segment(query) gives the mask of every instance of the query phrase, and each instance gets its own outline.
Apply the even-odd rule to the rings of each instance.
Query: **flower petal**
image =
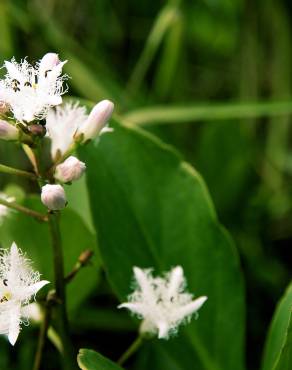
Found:
[[[182,320],[183,318],[193,314],[195,312],[199,310],[205,302],[207,299],[207,297],[206,296],[202,296],[191,302],[177,309],[176,316],[176,320]]]
[[[44,280],[42,280],[32,285],[25,287],[22,292],[20,297],[18,297],[18,299],[23,300],[29,299],[38,292],[41,288],[51,282]]]
[[[160,339],[165,338],[165,339],[167,338],[169,333],[169,328],[170,330],[169,326],[166,321],[161,321],[157,323],[158,331],[158,338]]]
[[[118,308],[126,308],[135,313],[139,315],[143,315],[144,311],[144,309],[145,305],[141,303],[123,303],[118,306]]]
[[[181,266],[177,266],[171,270],[169,278],[168,292],[168,299],[170,299],[170,298],[178,293],[181,286],[183,285],[184,281],[184,277],[183,270]]]
[[[14,345],[18,337],[20,330],[21,309],[20,305],[15,305],[11,310],[9,316],[10,316],[9,321],[9,326],[8,339],[11,344]]]

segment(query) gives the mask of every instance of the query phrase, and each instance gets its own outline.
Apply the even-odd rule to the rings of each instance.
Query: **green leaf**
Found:
[[[216,214],[204,183],[199,174],[168,146],[151,135],[140,130],[116,125],[113,133],[102,136],[97,146],[89,145],[80,151],[88,166],[87,178],[93,216],[98,236],[101,255],[110,281],[115,291],[121,300],[125,300],[130,291],[133,266],[154,267],[157,274],[167,270],[176,265],[182,265],[187,278],[189,291],[198,295],[206,295],[210,298],[200,312],[199,320],[194,320],[175,338],[160,344],[171,358],[187,370],[196,366],[197,370],[203,369],[239,370],[243,369],[244,315],[244,302],[242,280],[238,258],[233,243],[226,232],[217,221]],[[165,369],[162,363],[160,368],[153,366],[158,369]]]
[[[292,368],[292,321],[291,317],[292,299],[292,285],[291,283],[278,305],[275,312],[269,331],[265,347],[262,370],[288,370]]]
[[[98,353],[92,350],[86,349],[80,349],[79,352],[77,359],[78,364],[81,370],[121,370],[123,369],[108,359],[104,357]]]
[[[54,280],[53,267],[53,260],[51,242],[47,224],[39,222],[25,215],[14,212],[6,220],[0,228],[0,241],[3,247],[8,248],[14,240],[20,249],[21,248],[33,262],[34,267],[42,274],[42,278],[51,281],[47,288],[52,289]],[[96,244],[95,237],[88,229],[80,217],[72,210],[68,208],[63,211],[61,217],[61,232],[63,243],[65,266],[65,273],[68,274],[76,263],[81,252],[86,249],[91,249],[96,252]],[[97,285],[99,266],[98,262],[95,257],[92,265],[87,266],[80,270],[74,279],[69,283],[67,288],[68,294],[68,306],[71,311],[76,309]],[[38,197],[29,197],[26,201],[26,206],[32,209],[44,212],[45,210]]]

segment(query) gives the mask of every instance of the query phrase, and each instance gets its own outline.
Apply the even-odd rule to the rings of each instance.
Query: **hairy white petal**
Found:
[[[202,296],[191,302],[181,307],[177,310],[176,315],[177,320],[182,320],[182,319],[191,315],[196,312],[200,309],[207,299],[207,297],[206,296]]]
[[[118,308],[126,308],[139,315],[143,315],[144,311],[144,307],[143,304],[137,303],[123,303],[118,306]]]
[[[153,287],[152,287],[149,279],[147,275],[148,271],[147,270],[143,270],[137,267],[134,267],[133,269],[135,277],[136,280],[144,295],[150,299],[153,299],[154,297]]]
[[[184,279],[183,270],[181,266],[176,266],[170,273],[169,280],[168,293],[168,297],[170,300],[172,296],[176,294],[184,283]]]

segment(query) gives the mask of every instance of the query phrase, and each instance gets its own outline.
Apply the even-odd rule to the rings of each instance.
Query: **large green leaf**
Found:
[[[104,357],[98,353],[92,350],[86,349],[80,349],[77,359],[80,369],[85,370],[121,370],[123,369],[108,359]]]
[[[37,221],[25,215],[14,212],[3,224],[0,228],[0,242],[4,248],[9,248],[13,240],[32,260],[35,268],[42,274],[42,278],[53,282],[47,287],[52,289],[54,280],[53,271],[53,260],[51,242],[48,225]],[[69,273],[77,261],[80,254],[83,250],[88,249],[95,250],[96,246],[95,237],[88,229],[80,217],[72,210],[68,208],[62,212],[61,223],[61,231],[63,243],[65,266],[65,272]],[[68,285],[68,306],[71,311],[76,308],[89,294],[97,285],[99,263],[94,257],[94,264],[83,268],[77,275]],[[41,204],[38,197],[31,197],[25,202],[28,207],[46,212],[44,208]]]
[[[273,318],[269,332],[265,348],[262,370],[288,370],[292,368],[292,321],[291,317],[292,313],[292,284],[290,284],[282,299],[279,303]]]
[[[217,221],[215,212],[207,190],[199,174],[168,146],[142,130],[116,125],[114,133],[105,135],[101,138],[99,145],[89,145],[80,151],[88,167],[87,177],[94,222],[97,230],[101,254],[110,282],[121,300],[125,300],[130,291],[133,266],[154,267],[156,272],[160,273],[178,264],[183,266],[188,282],[189,290],[198,295],[208,294],[209,299],[201,310],[199,319],[186,327],[177,338],[160,344],[170,357],[178,363],[181,369],[204,369],[239,370],[243,368],[244,312],[244,303],[242,279],[237,254],[231,239]],[[162,370],[166,367],[152,364],[153,368]]]

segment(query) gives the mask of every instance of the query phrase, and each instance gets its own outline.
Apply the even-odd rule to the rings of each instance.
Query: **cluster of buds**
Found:
[[[50,210],[61,210],[67,203],[63,184],[69,184],[79,179],[86,170],[86,165],[72,155],[78,145],[84,144],[96,138],[101,134],[107,131],[112,131],[106,126],[112,114],[114,106],[110,100],[104,100],[95,105],[88,115],[86,109],[77,102],[68,102],[63,104],[62,97],[68,90],[64,83],[68,78],[67,74],[62,74],[62,70],[67,61],[60,61],[58,55],[54,53],[47,53],[34,67],[25,59],[18,63],[13,59],[4,63],[7,73],[0,82],[0,139],[11,141],[18,141],[28,145],[32,148],[50,143],[50,157],[47,161],[48,167],[41,176],[48,183],[42,187],[41,199],[44,205]]]

